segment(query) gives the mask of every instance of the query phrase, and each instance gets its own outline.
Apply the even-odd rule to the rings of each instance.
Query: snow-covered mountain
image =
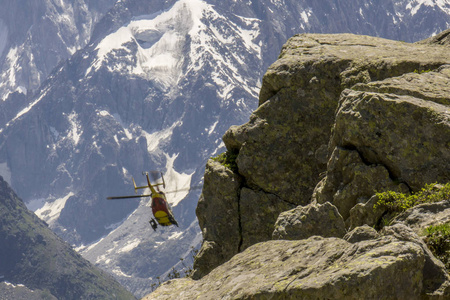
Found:
[[[0,85],[2,126],[0,130],[0,174],[10,182],[20,196],[63,238],[76,246],[86,258],[112,273],[138,296],[149,292],[153,282],[183,258],[189,256],[190,249],[202,240],[194,213],[200,190],[168,194],[179,225],[154,232],[147,223],[151,213],[147,200],[105,201],[107,196],[133,193],[131,176],[140,181],[142,171],[161,170],[165,175],[168,191],[201,185],[206,159],[224,150],[221,137],[230,125],[244,123],[257,105],[261,78],[266,69],[276,58],[284,42],[294,34],[304,32],[348,32],[378,36],[411,42],[423,39],[450,27],[450,0],[422,1],[389,0],[373,1],[245,0],[170,0],[72,1],[42,1],[42,5],[30,6],[20,12],[28,22],[14,35],[11,17],[0,11],[0,66],[2,70]],[[47,41],[37,35],[53,30]],[[111,7],[102,19],[98,18]],[[8,1],[13,8],[15,1]]]
[[[1,4],[0,17],[0,101],[0,108],[2,112],[0,116],[0,126],[4,125],[9,119],[26,106],[28,101],[58,63],[68,58],[88,43],[93,30],[94,26],[113,5],[116,0],[100,0],[96,1],[88,0],[65,0],[57,1],[43,0],[27,1],[3,0]]]

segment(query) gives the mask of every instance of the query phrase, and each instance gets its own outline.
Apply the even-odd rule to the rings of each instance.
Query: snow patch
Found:
[[[244,89],[253,96],[257,98],[258,93],[254,94],[252,88],[254,83],[243,77],[240,68],[248,63],[246,60],[246,54],[242,54],[242,51],[235,51],[236,48],[244,47],[246,51],[260,59],[262,54],[261,45],[262,45],[258,39],[260,35],[260,20],[253,18],[248,18],[236,15],[234,16],[239,20],[234,20],[227,19],[215,11],[212,5],[203,4],[199,6],[193,15],[194,24],[189,32],[191,40],[191,50],[188,57],[189,64],[187,67],[186,74],[199,71],[212,61],[214,61],[212,76],[212,80],[217,84],[216,88],[218,96],[225,99],[231,99],[231,91],[237,86]],[[202,23],[203,17],[209,20],[208,24]],[[230,53],[224,56],[223,50]],[[201,7],[204,11],[199,11]]]
[[[43,207],[35,211],[35,213],[38,217],[46,222],[50,225],[52,225],[57,219],[59,217],[62,210],[65,206],[66,202],[70,197],[74,195],[74,193],[70,192],[69,194],[62,198],[56,199],[55,201],[51,202],[46,202]]]
[[[59,133],[54,127],[50,126],[50,131],[52,134],[55,140],[59,137]]]
[[[308,22],[309,24],[309,16],[312,14],[310,13],[305,12],[307,11],[302,11],[301,14],[300,14],[303,21],[303,22],[307,24]]]
[[[108,111],[104,110],[99,110],[96,114],[102,117],[110,117],[114,119],[122,128],[124,133],[128,140],[131,140],[133,136],[128,128],[122,120],[119,114],[116,113],[111,115]],[[117,143],[120,147],[120,144],[117,135],[114,135],[114,138]]]
[[[183,50],[187,34],[194,22],[193,19],[196,18],[206,4],[202,1],[194,0],[182,0],[175,3],[173,7],[169,10],[158,14],[147,15],[134,18],[126,27],[122,27],[102,40],[96,47],[97,52],[97,56],[93,65],[86,70],[86,76],[93,70],[98,70],[108,58],[108,56],[122,50],[120,55],[126,56],[126,52],[132,55],[136,55],[137,61],[135,64],[130,56],[130,61],[127,66],[119,65],[110,67],[112,71],[126,71],[132,74],[145,77],[156,82],[163,89],[168,89],[175,85],[182,74],[182,67],[184,59]],[[135,54],[128,48],[129,42],[137,46],[137,53]]]
[[[49,90],[49,88],[47,88],[36,100],[27,107],[22,110],[10,121],[6,124],[6,128],[7,127],[12,123],[23,115],[30,111],[32,107],[33,107],[43,99],[47,94]],[[4,129],[0,130],[0,131],[1,132]]]
[[[9,282],[5,281],[2,282],[8,286],[10,286],[14,288],[19,287],[26,287],[25,285],[21,284],[13,284]]]
[[[411,15],[414,16],[418,11],[421,7],[423,5],[431,7],[436,7],[436,6],[443,11],[448,14],[450,14],[450,1],[448,0],[412,0],[414,1],[410,1],[405,8],[411,11]]]
[[[219,121],[218,119],[213,125],[209,128],[208,133],[210,135],[213,133]]]
[[[128,128],[129,127],[125,125],[120,116],[121,115],[115,114],[113,114],[112,117],[121,125],[126,136],[130,141],[132,138],[133,137]],[[109,116],[109,113],[108,114]]]
[[[174,163],[179,154],[174,155],[170,156],[167,154],[165,154],[167,162],[166,163],[166,172],[164,175],[166,186],[165,190],[167,194],[166,196],[168,201],[172,207],[177,205],[180,201],[186,197],[189,192],[190,185],[192,176],[194,172],[190,174],[182,173],[177,172],[174,168]]]
[[[81,130],[81,126],[79,120],[78,122],[78,117],[77,113],[73,111],[67,118],[71,126],[70,131],[69,129],[68,137],[71,138],[75,146],[79,143],[81,135],[82,135],[83,131]]]
[[[121,267],[116,266],[111,272],[118,276],[130,278],[134,278],[133,277],[124,273],[120,268]]]
[[[181,231],[175,231],[177,232],[173,232],[168,238],[169,240],[172,239],[177,239],[184,233]]]
[[[170,138],[172,134],[175,127],[181,124],[181,122],[176,122],[169,127],[163,130],[152,133],[151,134],[143,130],[142,131],[143,136],[146,138],[147,142],[147,148],[148,152],[152,152],[158,150],[159,147],[162,142]]]
[[[120,253],[129,252],[138,246],[140,246],[139,245],[141,241],[139,238],[137,238],[131,241],[128,241],[127,244],[117,251]]]

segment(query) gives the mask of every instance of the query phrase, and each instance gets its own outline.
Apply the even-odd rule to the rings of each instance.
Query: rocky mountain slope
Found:
[[[324,35],[316,34],[302,34],[292,37],[283,48],[279,58],[264,75],[258,108],[244,125],[231,127],[223,137],[227,150],[226,154],[208,161],[203,192],[198,204],[197,212],[204,239],[201,250],[194,265],[195,271],[193,278],[173,280],[163,285],[145,299],[170,299],[179,294],[182,299],[208,299],[212,298],[255,299],[317,298],[354,299],[366,298],[413,299],[450,296],[450,277],[443,263],[438,260],[424,241],[424,231],[432,226],[447,226],[450,219],[447,193],[442,202],[414,206],[392,220],[385,219],[390,214],[386,208],[373,209],[378,200],[377,192],[396,191],[406,194],[417,193],[427,184],[435,182],[450,183],[450,56],[447,30],[435,38],[414,44],[351,34]],[[218,217],[216,211],[225,212]]]
[[[44,222],[26,208],[23,202],[15,194],[4,180],[0,176],[0,245],[0,257],[0,273],[2,282],[0,286],[0,298],[5,299],[135,299],[133,295],[120,285],[108,274],[95,267],[72,249],[70,245],[63,241],[52,232]]]

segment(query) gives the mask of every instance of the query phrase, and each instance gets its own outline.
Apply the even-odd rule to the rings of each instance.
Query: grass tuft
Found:
[[[381,207],[387,209],[388,212],[400,213],[408,209],[423,203],[433,203],[445,200],[450,200],[450,182],[444,185],[435,183],[427,184],[423,189],[416,193],[410,195],[391,191],[380,193],[375,193],[378,197],[378,201],[374,206],[374,208]]]
[[[222,153],[215,157],[212,157],[212,160],[216,161],[220,163],[231,170],[235,173],[238,173],[238,167],[236,161],[238,155],[238,151],[227,151],[223,153]]]
[[[450,270],[450,223],[445,223],[439,225],[431,226],[427,227],[424,232],[425,238],[424,240],[428,247],[436,258],[437,258],[443,262],[447,271]]]

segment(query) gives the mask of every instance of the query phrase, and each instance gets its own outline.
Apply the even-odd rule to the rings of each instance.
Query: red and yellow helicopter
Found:
[[[134,185],[135,193],[137,193],[138,189],[143,189],[150,188],[151,194],[136,195],[128,196],[115,196],[106,198],[109,200],[113,200],[135,198],[147,197],[151,197],[152,201],[151,204],[153,215],[155,219],[152,218],[149,222],[155,232],[158,225],[165,226],[176,225],[178,228],[178,224],[175,219],[173,213],[167,200],[164,192],[159,189],[159,185],[165,188],[165,183],[163,175],[161,172],[152,172],[152,175],[155,175],[155,173],[159,173],[161,176],[162,182],[157,183],[153,184],[150,182],[149,173],[144,171],[142,175],[146,176],[147,184],[146,186],[138,186],[137,187],[133,177],[132,180]]]

